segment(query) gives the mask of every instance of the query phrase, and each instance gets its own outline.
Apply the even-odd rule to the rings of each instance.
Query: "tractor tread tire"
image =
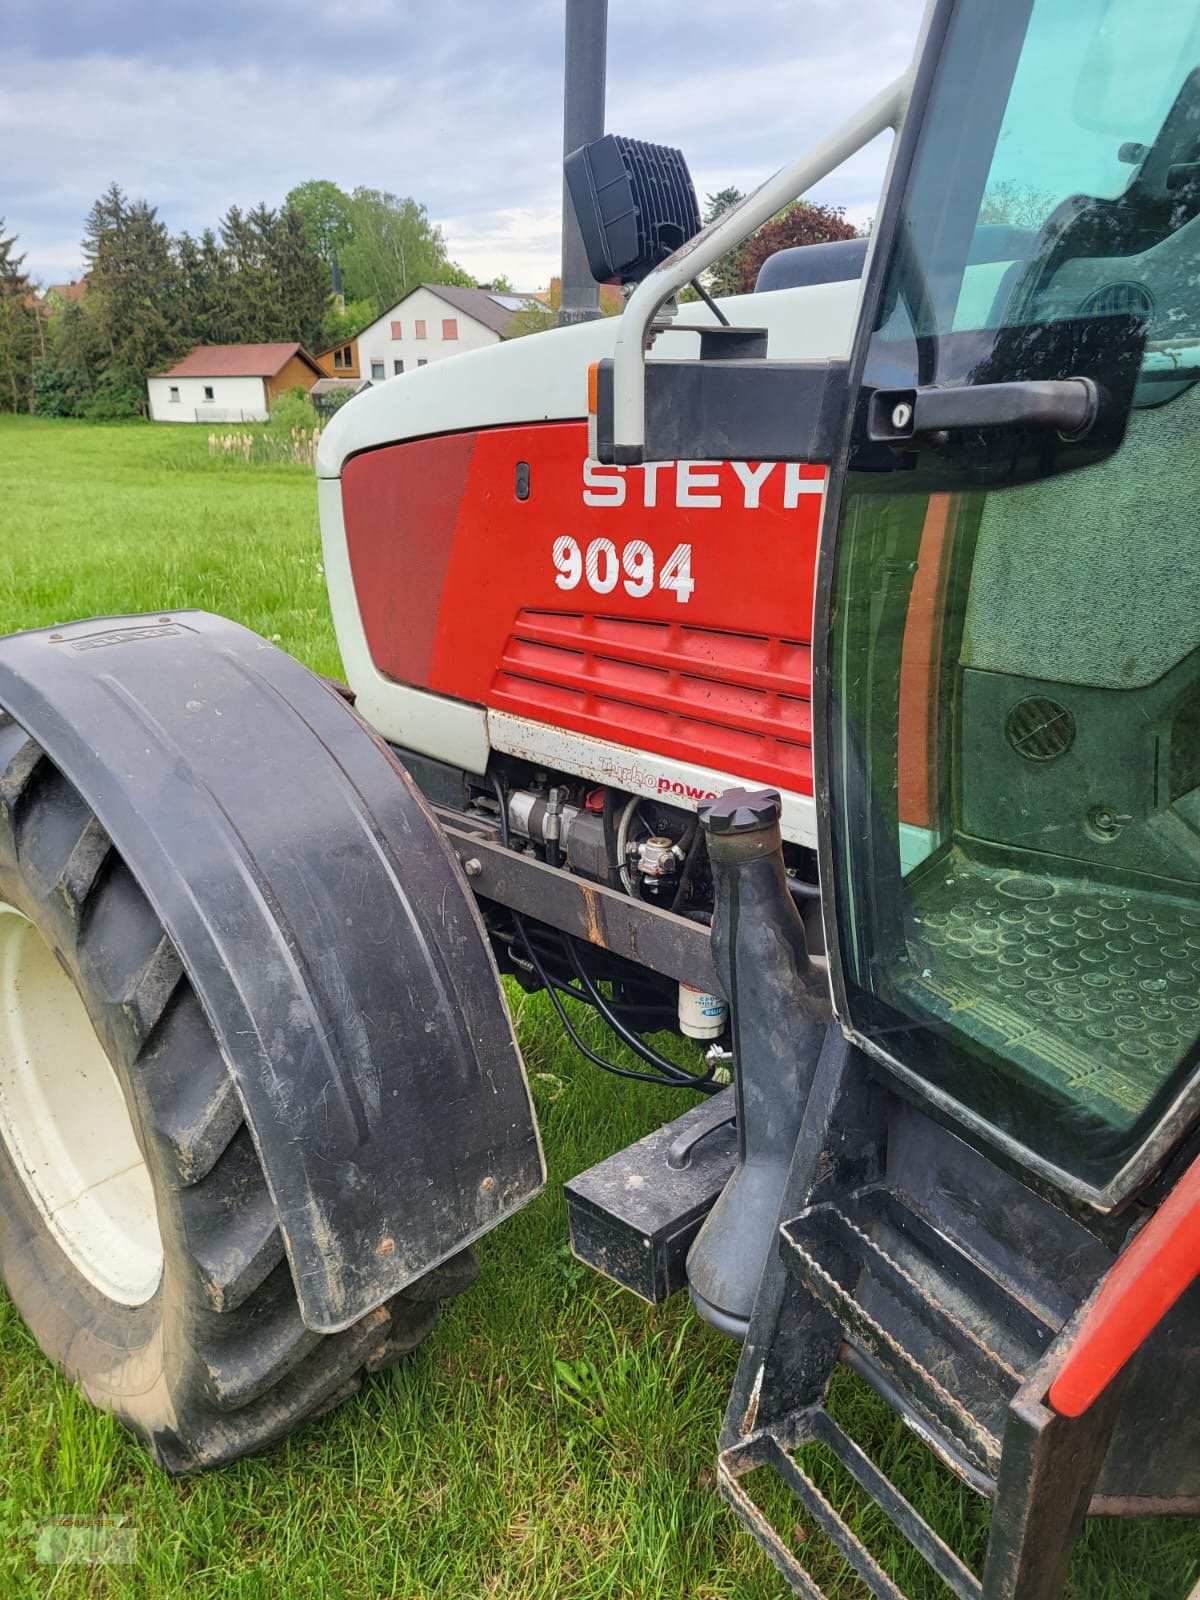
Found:
[[[200,1471],[267,1447],[333,1407],[359,1387],[363,1374],[396,1365],[426,1338],[437,1321],[439,1303],[467,1289],[477,1270],[473,1251],[464,1251],[339,1334],[314,1334],[301,1320],[280,1229],[238,1096],[181,960],[130,870],[77,790],[12,719],[0,712],[0,898],[34,923],[72,979],[121,1083],[154,1188],[164,1252],[163,1280],[141,1306],[120,1305],[87,1280],[55,1241],[0,1140],[0,1276],[37,1342],[89,1396],[145,1440],[160,1465],[173,1474]]]

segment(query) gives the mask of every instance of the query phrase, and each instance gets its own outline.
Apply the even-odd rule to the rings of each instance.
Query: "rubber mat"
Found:
[[[1193,1047],[1200,1032],[1200,901],[1102,883],[1029,874],[979,863],[955,851],[914,883],[905,929],[913,971],[904,986],[927,1009],[1118,1130],[1130,1127]]]

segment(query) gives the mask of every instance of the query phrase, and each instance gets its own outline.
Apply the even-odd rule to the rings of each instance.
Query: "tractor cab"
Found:
[[[1193,476],[1200,425],[1200,292],[1194,268],[1200,231],[1200,34],[1195,6],[1175,7],[1148,31],[1142,9],[1122,1],[1065,6],[1040,1],[1031,8],[959,7],[932,96],[862,346],[862,415],[825,564],[830,886],[840,1014],[862,1046],[964,1123],[1068,1189],[1108,1206],[1147,1179],[1200,1102],[1200,585]],[[968,388],[1013,395],[1080,376],[1113,411],[1077,432],[1061,420],[953,425]],[[979,236],[1005,204],[1020,218],[1014,261],[976,264]],[[941,402],[943,427],[921,423],[927,401]]]

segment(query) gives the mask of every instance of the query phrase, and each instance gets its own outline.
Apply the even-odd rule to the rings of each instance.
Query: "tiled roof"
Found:
[[[441,298],[454,308],[474,318],[501,336],[505,336],[514,317],[533,297],[505,292],[430,283],[424,283],[420,286]]]
[[[72,302],[81,302],[87,294],[88,283],[86,276],[80,280],[62,284],[50,285],[45,292],[44,298],[54,295],[59,296],[62,300]]]
[[[199,346],[169,370],[158,375],[166,377],[274,377],[292,357],[298,355],[319,375],[320,369],[299,343],[255,344]]]

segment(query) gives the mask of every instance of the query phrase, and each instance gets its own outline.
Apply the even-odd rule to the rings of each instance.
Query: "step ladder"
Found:
[[[797,1594],[809,1600],[828,1600],[797,1550],[775,1530],[745,1479],[767,1467],[878,1600],[907,1600],[902,1590],[796,1457],[807,1445],[823,1445],[958,1600],[1056,1600],[1106,1452],[1121,1393],[1120,1385],[1079,1420],[1056,1416],[1044,1404],[1059,1333],[1071,1322],[1083,1297],[1042,1292],[1036,1278],[1016,1283],[956,1228],[891,1183],[886,1172],[888,1098],[851,1047],[833,1040],[823,1058],[788,1192],[802,1202],[780,1227],[778,1256],[764,1274],[723,1431],[717,1476],[721,1493]],[[829,1381],[840,1361],[864,1376],[946,1465],[994,1501],[987,1558],[982,1573],[973,1572],[826,1408]]]

